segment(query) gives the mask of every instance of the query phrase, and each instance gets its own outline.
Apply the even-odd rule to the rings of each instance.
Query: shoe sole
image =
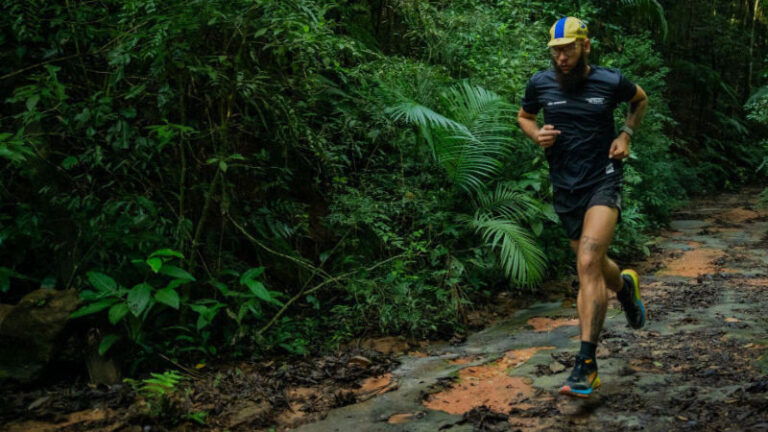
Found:
[[[641,324],[637,327],[632,328],[638,329],[643,327],[645,323],[646,319],[646,311],[643,304],[640,293],[639,286],[639,276],[637,272],[628,268],[627,270],[623,270],[620,274],[623,276],[625,275],[629,276],[632,280],[635,294],[635,300],[641,308],[642,312],[642,319]]]
[[[567,385],[560,387],[559,394],[568,396],[581,398],[585,399],[589,398],[594,391],[595,390],[600,387],[601,383],[599,376],[593,381],[591,388],[584,390],[576,390]]]

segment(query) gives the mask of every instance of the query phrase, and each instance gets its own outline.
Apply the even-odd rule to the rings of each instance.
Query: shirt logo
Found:
[[[613,163],[609,163],[606,167],[605,170],[605,174],[608,175],[614,173],[615,169]]]
[[[601,105],[604,104],[605,98],[599,97],[601,98],[587,98],[585,99],[588,103],[593,104]]]
[[[563,101],[551,101],[547,103],[547,106],[559,105],[563,104],[567,104],[567,101],[565,100],[561,100]]]

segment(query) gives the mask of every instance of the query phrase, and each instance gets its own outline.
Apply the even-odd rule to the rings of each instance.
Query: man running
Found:
[[[607,308],[608,290],[615,292],[625,312],[628,323],[633,329],[641,328],[645,322],[645,310],[640,297],[638,275],[634,270],[619,271],[617,264],[606,256],[616,225],[620,220],[622,179],[622,159],[629,157],[631,136],[646,112],[647,96],[641,88],[624,77],[619,71],[588,64],[588,56],[591,49],[587,26],[577,18],[567,17],[557,21],[551,28],[549,45],[553,68],[537,73],[529,80],[518,116],[518,121],[525,134],[544,149],[549,163],[555,209],[571,241],[571,245],[577,257],[577,267],[580,286],[577,300],[581,345],[574,369],[558,392],[571,396],[588,397],[600,384],[595,357],[599,334],[602,328]],[[621,102],[630,102],[629,114],[617,137],[612,112]],[[539,129],[535,116],[543,107],[545,124]]]

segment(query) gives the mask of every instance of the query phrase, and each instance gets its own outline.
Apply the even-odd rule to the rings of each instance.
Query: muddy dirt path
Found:
[[[193,374],[174,392],[161,416],[147,414],[148,402],[125,384],[106,388],[69,380],[35,389],[0,388],[0,431],[20,432],[93,431],[135,432],[244,431],[356,432],[515,431],[607,431],[622,430],[668,431],[768,431],[768,212],[755,209],[757,190],[700,201],[676,215],[670,230],[659,235],[651,258],[637,264],[648,314],[648,325],[640,331],[629,330],[616,300],[611,301],[597,355],[603,385],[589,401],[572,400],[555,394],[571,369],[578,346],[576,311],[571,300],[537,304],[519,311],[505,295],[481,321],[515,313],[480,332],[442,344],[415,344],[393,337],[365,341],[319,358],[262,361],[210,366]],[[195,413],[205,415],[200,422],[191,418]],[[409,353],[393,361],[395,352]]]
[[[505,322],[472,335],[459,346],[447,344],[429,347],[425,357],[404,356],[399,367],[386,377],[380,395],[366,401],[330,411],[323,420],[294,429],[301,432],[358,431],[446,431],[623,430],[768,431],[768,212],[755,210],[755,192],[702,201],[676,215],[669,231],[663,233],[652,256],[636,266],[641,273],[642,290],[648,312],[647,327],[636,332],[628,328],[616,300],[611,300],[598,352],[598,362],[603,385],[588,402],[557,396],[554,389],[568,376],[578,345],[576,311],[571,302],[542,304],[520,311]]]

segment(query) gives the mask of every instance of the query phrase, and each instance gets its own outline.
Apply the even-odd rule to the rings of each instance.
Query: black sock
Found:
[[[591,343],[592,342],[581,341],[581,346],[579,355],[591,359],[595,361],[597,344]]]

